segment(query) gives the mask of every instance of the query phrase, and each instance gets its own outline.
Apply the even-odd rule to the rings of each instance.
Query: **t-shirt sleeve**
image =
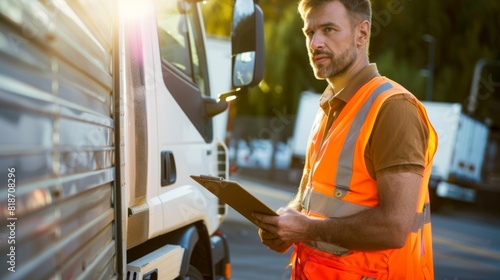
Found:
[[[419,114],[419,109],[417,104],[405,94],[398,94],[385,101],[380,110],[374,125],[365,156],[368,160],[367,165],[372,164],[372,171],[376,177],[389,173],[408,172],[414,173],[423,176],[428,135],[427,127]]]

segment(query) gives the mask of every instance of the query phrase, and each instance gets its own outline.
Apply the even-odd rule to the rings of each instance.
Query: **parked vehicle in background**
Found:
[[[232,66],[231,43],[230,38],[220,38],[211,36],[207,36],[206,41],[207,57],[210,76],[210,83],[212,92],[217,93],[223,93],[231,91],[232,85],[231,74]],[[213,117],[215,137],[220,141],[226,142],[228,121],[228,110],[227,110]]]
[[[496,82],[493,76],[500,67],[500,61],[490,61],[482,59],[476,63],[472,80],[470,94],[465,105],[423,101],[427,109],[430,119],[439,134],[439,146],[434,161],[430,185],[432,192],[434,209],[439,208],[443,201],[439,198],[445,198],[482,204],[496,204],[495,199],[500,198],[500,152],[497,148],[500,144],[500,108],[499,103],[500,83]],[[479,202],[478,195],[482,195]]]
[[[295,121],[294,130],[291,143],[292,143],[291,154],[292,152],[291,167],[294,169],[302,169],[304,164],[308,138],[309,138],[309,133],[319,108],[319,94],[309,91],[305,91],[301,93]]]
[[[491,192],[500,193],[500,60],[494,60],[480,59],[476,64],[474,70],[470,94],[467,106],[465,110],[470,116],[476,116],[488,126],[489,130],[489,135],[488,140],[482,173],[483,177],[481,185],[481,189],[487,192]]]
[[[488,144],[489,130],[486,124],[467,115],[463,112],[461,104],[455,103],[432,102],[426,101],[423,103],[426,108],[430,120],[438,134],[439,144],[435,156],[429,186],[434,197],[433,206],[435,209],[438,205],[437,198],[449,198],[469,202],[474,202],[476,197],[476,191],[480,186],[483,179],[482,172],[486,150]]]
[[[199,1],[113,0],[61,1],[0,1],[0,175],[4,183],[0,185],[0,219],[12,226],[0,228],[1,279],[230,279],[229,251],[224,235],[218,229],[226,214],[227,206],[191,179],[189,175],[210,174],[228,176],[226,148],[223,141],[217,140],[213,118],[227,108],[226,97],[235,96],[260,82],[263,71],[263,14],[253,0],[235,0],[233,14],[231,90],[220,98],[210,81],[211,71],[207,62],[205,34]]]

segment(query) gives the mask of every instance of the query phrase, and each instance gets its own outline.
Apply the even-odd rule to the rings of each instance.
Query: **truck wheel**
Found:
[[[204,280],[204,278],[200,271],[195,267],[192,265],[190,265],[186,277],[183,279],[190,280]]]

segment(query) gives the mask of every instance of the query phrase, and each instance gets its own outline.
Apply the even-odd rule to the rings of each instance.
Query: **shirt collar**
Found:
[[[333,89],[330,85],[326,88],[322,95],[320,99],[320,106],[323,108],[328,108],[335,99],[339,99],[345,103],[347,103],[350,99],[358,90],[362,86],[376,76],[380,76],[377,67],[375,63],[371,63],[354,76],[348,84],[342,89],[339,92],[335,93]]]

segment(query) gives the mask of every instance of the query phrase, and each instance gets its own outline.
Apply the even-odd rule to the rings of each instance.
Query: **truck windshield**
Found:
[[[162,60],[173,66],[186,75],[186,78],[196,84],[202,95],[209,95],[208,86],[208,81],[206,71],[206,66],[203,45],[201,28],[199,24],[198,14],[195,3],[189,3],[182,1],[162,1],[162,4],[157,7],[157,20],[160,49]]]

